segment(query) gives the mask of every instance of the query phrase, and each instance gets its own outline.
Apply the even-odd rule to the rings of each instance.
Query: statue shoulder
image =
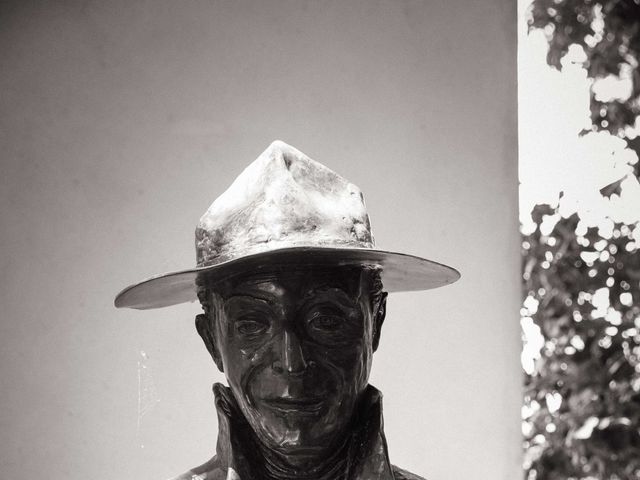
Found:
[[[426,480],[422,477],[414,474],[400,468],[394,465],[392,467],[395,480]]]
[[[168,480],[226,480],[227,476],[225,471],[221,467],[215,456],[207,462],[184,473]]]

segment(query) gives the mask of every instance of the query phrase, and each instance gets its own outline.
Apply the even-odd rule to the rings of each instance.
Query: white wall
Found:
[[[364,190],[379,247],[426,256],[459,267],[464,279],[439,291],[392,295],[372,382],[385,393],[386,429],[393,463],[435,480],[490,479],[512,480],[519,477],[519,271],[517,215],[515,2],[505,0],[471,1],[169,1],[4,2],[0,10],[0,99],[2,309],[0,363],[2,389],[0,467],[4,478],[100,479],[158,479],[177,474],[209,458],[215,446],[216,424],[210,384],[221,379],[195,332],[192,319],[199,309],[194,303],[148,312],[114,310],[113,295],[127,284],[160,272],[194,265],[193,233],[197,220],[211,202],[275,137],[285,140],[359,185]],[[153,379],[159,401],[138,423],[138,363],[141,349],[149,355],[143,379]]]

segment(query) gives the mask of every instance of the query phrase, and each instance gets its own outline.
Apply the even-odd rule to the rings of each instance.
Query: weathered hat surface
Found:
[[[374,243],[362,193],[358,188],[331,170],[284,142],[275,141],[252,163],[240,174],[227,191],[217,198],[201,218],[196,231],[196,254],[198,267],[212,265],[243,256],[276,249],[299,246],[373,248]]]
[[[455,269],[423,258],[376,249],[363,196],[359,188],[328,168],[282,141],[274,141],[261,155],[242,172],[228,189],[217,198],[201,218],[196,229],[196,268],[158,275],[128,287],[116,296],[115,306],[143,309],[155,308],[196,300],[197,279],[204,276],[221,279],[237,273],[271,265],[292,264],[352,265],[369,264],[381,266],[384,288],[389,291],[421,290],[439,287],[456,281],[460,275]]]

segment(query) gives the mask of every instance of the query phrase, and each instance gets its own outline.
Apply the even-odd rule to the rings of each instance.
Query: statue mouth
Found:
[[[309,416],[319,414],[323,408],[325,399],[316,397],[299,397],[295,398],[291,397],[278,397],[276,398],[264,399],[263,402],[272,409],[283,414],[290,415]]]

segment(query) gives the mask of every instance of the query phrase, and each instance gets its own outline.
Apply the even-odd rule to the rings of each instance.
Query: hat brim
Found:
[[[289,247],[250,255],[205,267],[200,267],[157,275],[125,288],[116,296],[114,304],[118,308],[150,309],[159,308],[197,300],[197,279],[204,275],[210,278],[221,280],[243,272],[264,270],[279,265],[302,266],[306,265],[325,266],[376,265],[382,267],[382,279],[384,290],[390,292],[427,290],[451,284],[460,279],[460,273],[452,267],[412,255],[373,249],[314,247]]]

